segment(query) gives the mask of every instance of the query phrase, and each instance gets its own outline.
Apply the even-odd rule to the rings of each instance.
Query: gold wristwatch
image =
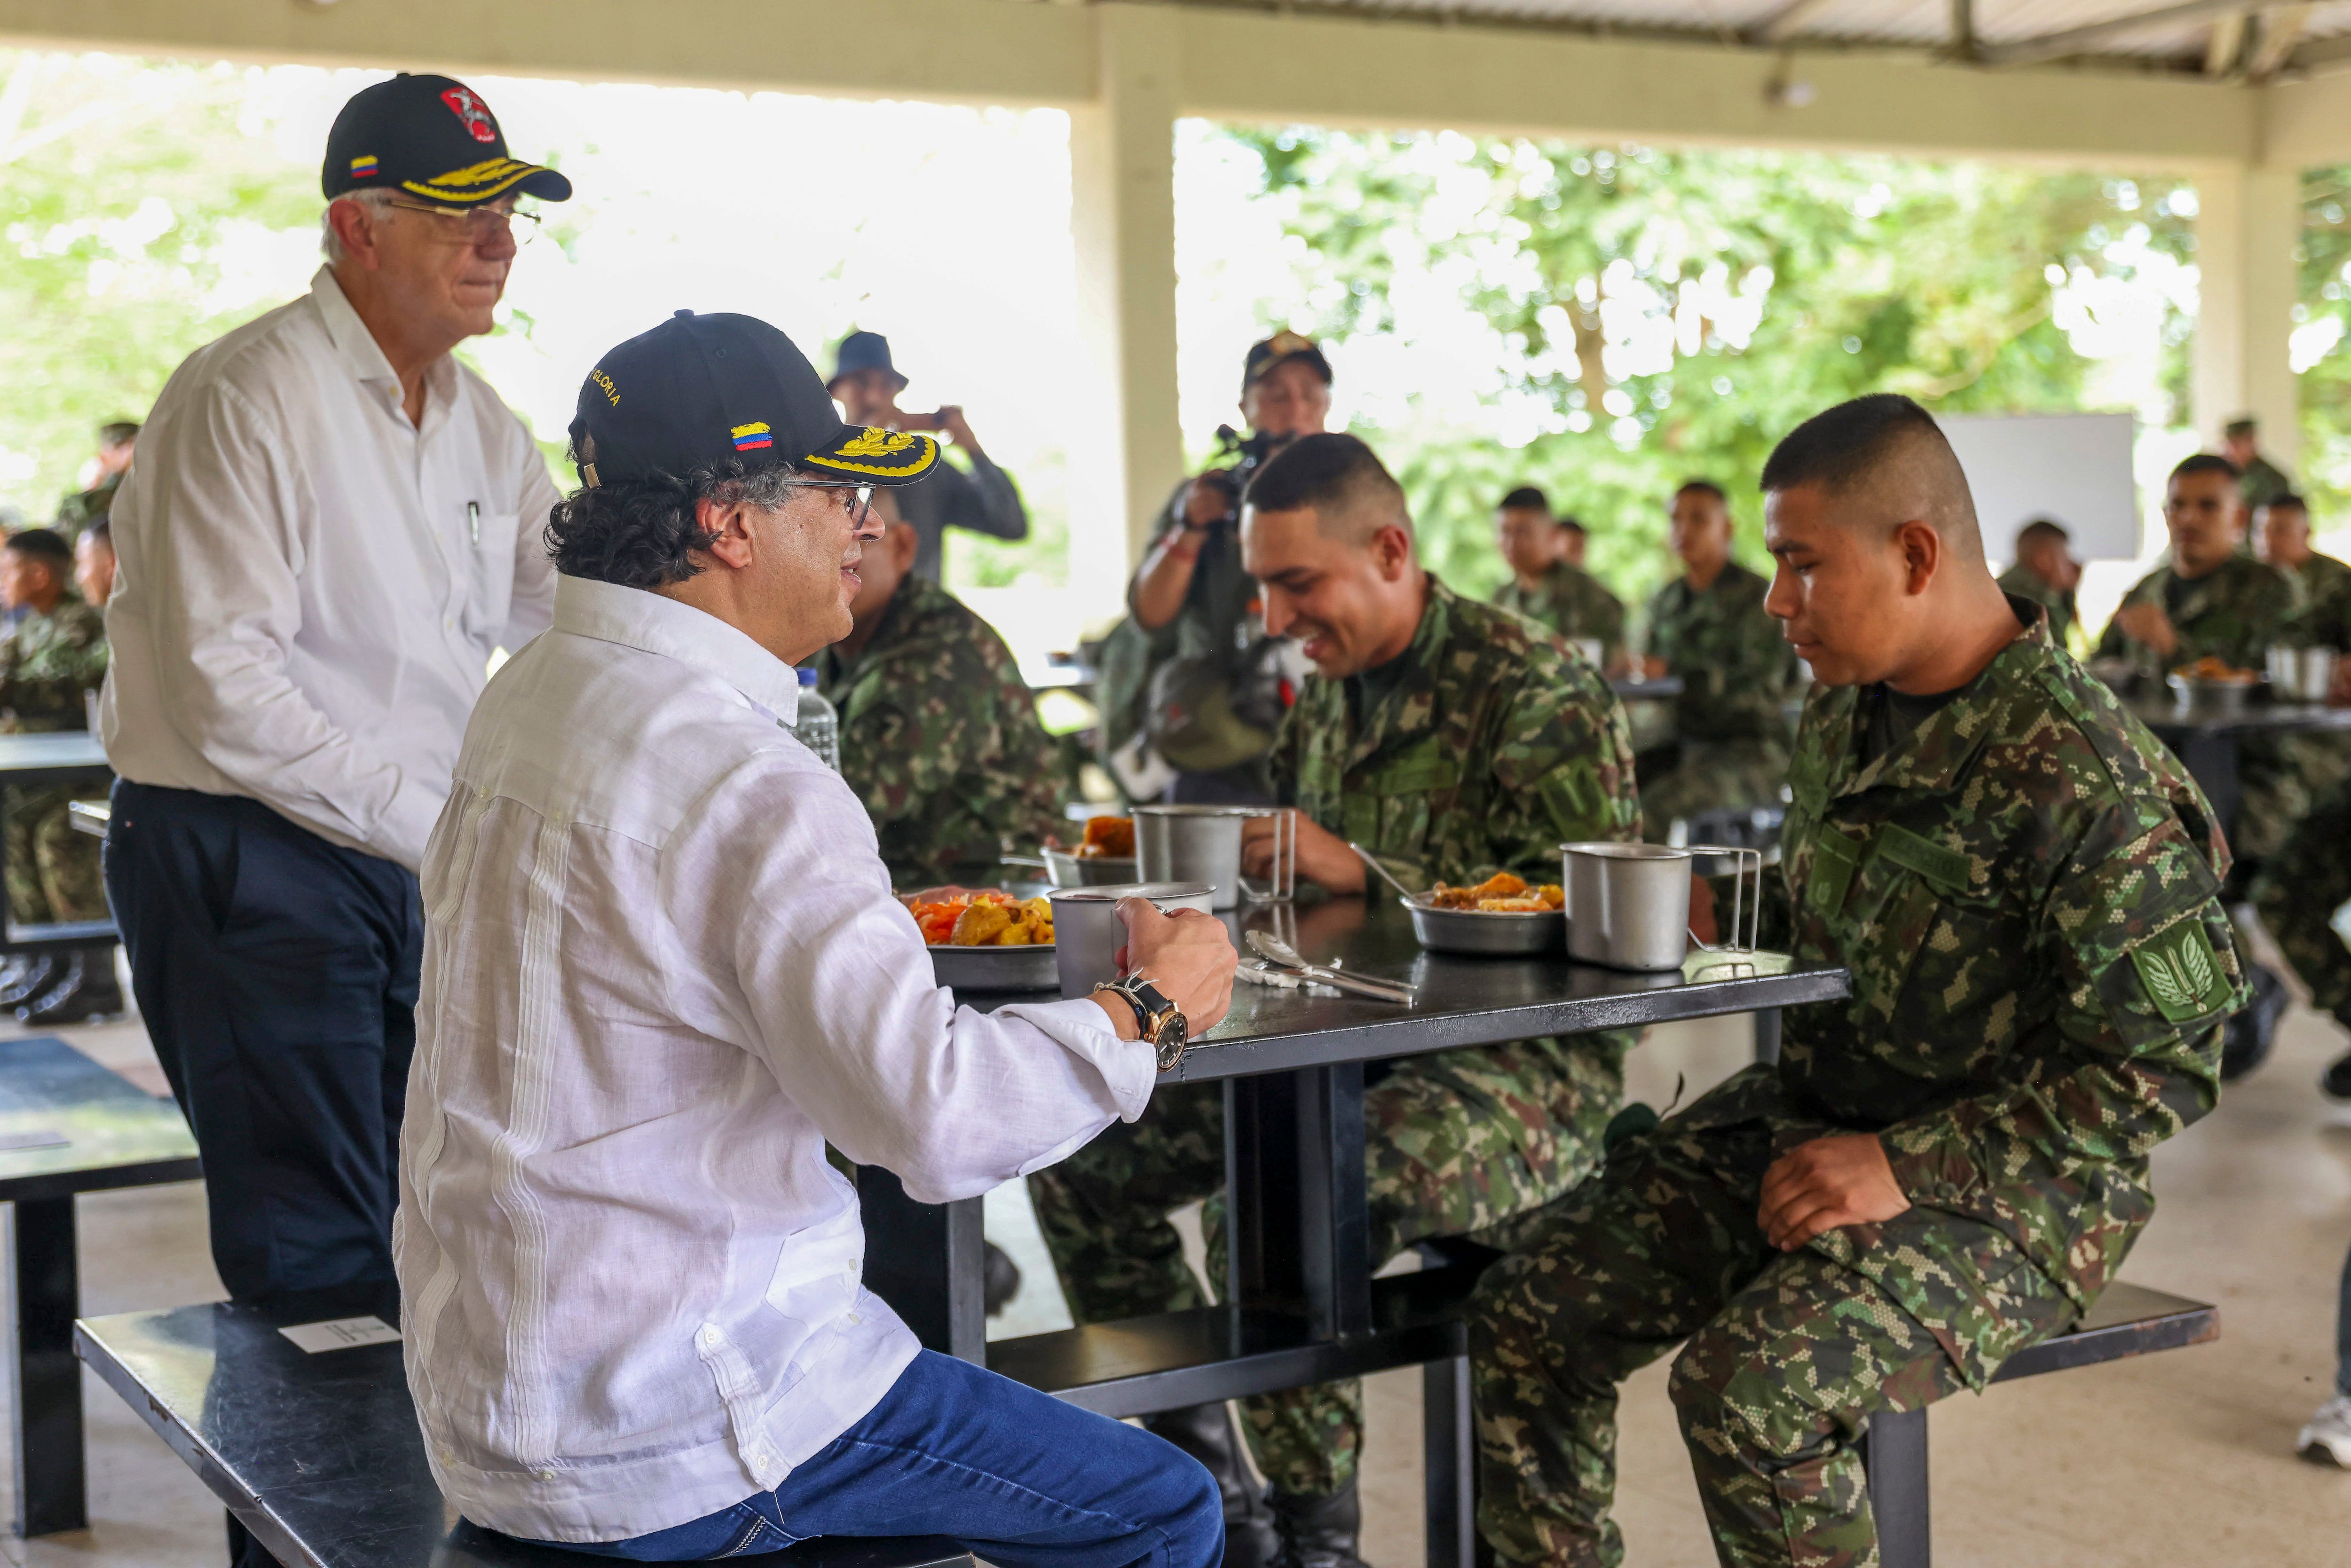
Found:
[[[1123,1000],[1134,1011],[1140,1038],[1154,1047],[1159,1071],[1170,1071],[1183,1056],[1188,1042],[1188,1023],[1183,1012],[1148,980],[1138,975],[1097,984],[1094,994],[1110,993]]]

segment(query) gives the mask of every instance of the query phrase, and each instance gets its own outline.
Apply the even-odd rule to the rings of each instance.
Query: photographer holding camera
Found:
[[[1104,651],[1105,738],[1116,770],[1133,794],[1145,747],[1175,772],[1165,798],[1176,802],[1257,804],[1272,802],[1264,760],[1295,682],[1283,679],[1278,640],[1264,637],[1254,582],[1241,566],[1237,533],[1240,493],[1259,464],[1299,436],[1322,433],[1331,409],[1332,368],[1313,340],[1286,329],[1251,346],[1246,356],[1240,409],[1251,434],[1244,440],[1228,427],[1218,432],[1231,460],[1179,486],[1159,520],[1155,540],[1129,590],[1130,620],[1120,627]]]
[[[1012,477],[987,456],[958,405],[946,405],[928,413],[899,409],[895,401],[910,381],[894,368],[886,337],[872,331],[851,332],[837,348],[835,371],[826,389],[842,407],[847,423],[897,432],[926,432],[946,436],[968,465],[969,473],[944,461],[896,499],[903,520],[914,528],[918,544],[910,572],[922,581],[937,582],[942,577],[945,530],[952,526],[1009,542],[1028,538],[1030,519]]]

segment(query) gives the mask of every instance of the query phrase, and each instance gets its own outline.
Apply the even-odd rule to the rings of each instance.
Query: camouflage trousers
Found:
[[[1469,1326],[1479,1449],[1479,1530],[1500,1563],[1612,1566],[1624,1561],[1624,1539],[1609,1513],[1614,1490],[1617,1384],[1682,1343],[1668,1384],[1720,1561],[1730,1568],[1865,1568],[1879,1559],[1856,1439],[1873,1411],[1913,1409],[1970,1385],[1950,1348],[1869,1278],[1812,1247],[1779,1254],[1756,1223],[1761,1177],[1777,1154],[1802,1140],[1768,1124],[1693,1127],[1677,1120],[1619,1145],[1602,1176],[1555,1207],[1532,1243],[1488,1272],[1474,1303]],[[2074,1304],[1996,1230],[1957,1215],[1932,1216],[1959,1243],[1928,1265],[1954,1307],[1942,1333],[1966,1340],[1975,1381],[2009,1354],[2073,1320]]]
[[[1623,1057],[1634,1036],[1617,1031],[1472,1049],[1401,1061],[1365,1092],[1367,1193],[1374,1267],[1423,1239],[1468,1235],[1506,1248],[1517,1238],[1510,1228],[1573,1187],[1597,1166],[1604,1130],[1623,1099]],[[1221,1188],[1225,1173],[1224,1092],[1219,1083],[1163,1086],[1138,1122],[1116,1125],[1064,1162],[1029,1177],[1030,1197],[1073,1315],[1082,1324],[1201,1307],[1209,1300],[1186,1262],[1169,1211],[1205,1198],[1210,1272],[1220,1287],[1228,1275]],[[1352,1381],[1250,1397],[1241,1402],[1245,1431],[1259,1467],[1278,1491],[1295,1496],[1328,1496],[1353,1481],[1363,1437],[1360,1385]]]
[[[2269,858],[2253,886],[2253,899],[2262,920],[2294,969],[2312,993],[2314,1006],[2351,1026],[2351,950],[2332,925],[2332,917],[2351,897],[2351,779],[2334,789],[2297,824],[2281,853]]]
[[[2333,732],[2246,737],[2240,748],[2240,807],[2229,836],[2232,851],[2240,860],[2265,862],[2279,855],[2294,829],[2351,770],[2351,735]]]
[[[1791,762],[1787,747],[1776,741],[1757,738],[1715,742],[1682,740],[1677,764],[1654,779],[1643,778],[1638,785],[1646,838],[1652,842],[1666,842],[1676,820],[1689,820],[1707,810],[1779,805]]]
[[[5,873],[10,918],[20,924],[102,920],[110,916],[100,869],[101,841],[71,827],[68,804],[76,799],[104,800],[104,785],[69,783],[5,789]]]

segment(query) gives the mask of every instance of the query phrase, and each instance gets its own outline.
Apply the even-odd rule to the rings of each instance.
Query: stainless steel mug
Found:
[[[1058,977],[1064,998],[1088,996],[1096,984],[1118,977],[1116,954],[1127,942],[1127,931],[1114,906],[1128,896],[1143,897],[1165,913],[1184,907],[1213,915],[1213,889],[1198,883],[1147,882],[1129,884],[1053,890],[1047,895],[1053,910]]]
[[[1679,968],[1687,954],[1691,869],[1689,850],[1646,844],[1601,841],[1564,844],[1562,849],[1570,956],[1587,963],[1641,971]]]
[[[1134,810],[1139,877],[1145,883],[1177,882],[1204,883],[1212,888],[1215,911],[1238,908],[1243,894],[1240,872],[1243,824],[1263,809],[1242,806],[1198,805],[1143,805]]]

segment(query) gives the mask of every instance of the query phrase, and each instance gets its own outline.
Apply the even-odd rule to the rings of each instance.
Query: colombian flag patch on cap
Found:
[[[350,172],[354,179],[371,177],[378,173],[378,158],[371,154],[351,158],[350,165]]]
[[[771,448],[773,442],[770,426],[764,423],[757,423],[731,428],[730,433],[735,449],[738,452]]]

